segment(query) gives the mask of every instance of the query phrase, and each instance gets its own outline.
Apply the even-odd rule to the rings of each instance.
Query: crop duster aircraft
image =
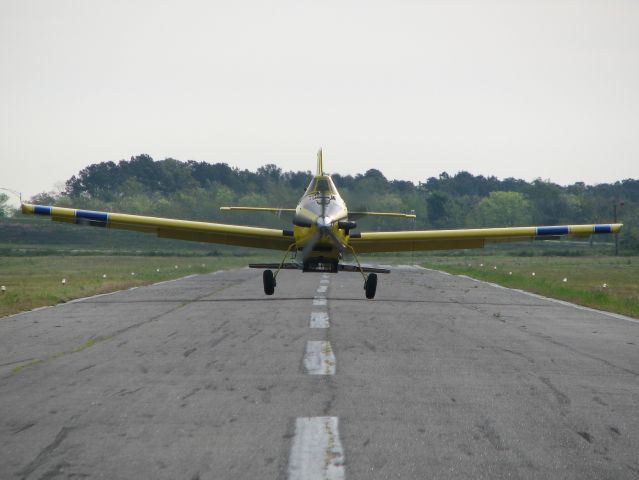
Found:
[[[152,233],[164,238],[235,245],[285,251],[284,257],[279,264],[250,264],[254,268],[263,268],[263,286],[266,295],[273,295],[276,285],[276,278],[281,269],[298,269],[304,272],[336,272],[343,271],[360,272],[364,279],[365,296],[369,299],[375,298],[378,273],[390,273],[390,270],[362,266],[356,255],[360,253],[482,248],[488,243],[553,238],[568,236],[589,236],[593,234],[616,234],[621,230],[622,224],[601,224],[415,231],[355,232],[357,219],[368,216],[415,218],[412,214],[383,212],[349,211],[329,175],[324,172],[321,149],[318,153],[316,173],[295,209],[252,207],[221,207],[225,211],[250,211],[293,214],[292,229],[276,229],[183,220],[27,204],[21,206],[23,213],[49,216],[55,221]],[[357,264],[352,265],[341,263],[345,253],[351,253]],[[293,255],[293,261],[287,262],[289,254]]]

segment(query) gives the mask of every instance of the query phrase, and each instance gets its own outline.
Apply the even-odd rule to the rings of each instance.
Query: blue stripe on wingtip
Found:
[[[594,233],[611,233],[612,231],[612,226],[610,225],[595,225],[593,229]]]
[[[52,207],[48,206],[43,206],[36,205],[34,208],[33,213],[39,215],[51,215],[51,213]]]
[[[551,227],[537,227],[537,236],[550,235],[564,235],[569,234],[569,226],[553,226]]]
[[[76,210],[76,218],[85,219],[95,221],[106,222],[108,219],[108,214],[104,212],[100,212],[83,210]]]

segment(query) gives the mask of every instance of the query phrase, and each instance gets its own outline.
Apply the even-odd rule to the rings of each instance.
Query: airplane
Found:
[[[595,234],[619,234],[623,224],[602,224],[439,230],[368,232],[355,232],[358,219],[365,216],[415,218],[414,214],[387,212],[349,211],[329,175],[324,171],[322,149],[317,153],[317,170],[296,208],[241,207],[243,206],[221,207],[221,211],[248,211],[292,214],[292,229],[277,229],[173,219],[30,204],[21,204],[22,213],[49,216],[55,221],[151,233],[163,238],[244,246],[284,251],[284,257],[279,264],[249,264],[249,267],[263,269],[263,288],[266,295],[274,295],[277,275],[283,269],[297,269],[306,272],[321,272],[336,273],[340,271],[359,272],[364,278],[365,298],[375,298],[379,273],[391,273],[388,269],[362,266],[357,255],[362,253],[483,248],[488,243],[557,238],[569,236],[583,237]],[[345,264],[341,261],[347,253],[352,254],[356,264]],[[286,262],[290,254],[293,261]]]

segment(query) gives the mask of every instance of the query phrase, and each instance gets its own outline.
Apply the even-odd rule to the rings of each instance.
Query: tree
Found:
[[[8,195],[4,194],[5,193],[0,193],[0,218],[8,216],[10,208],[7,204],[8,199],[9,199]]]
[[[533,221],[538,224],[553,225],[561,223],[561,220],[566,217],[567,211],[567,207],[563,201],[561,194],[563,189],[560,186],[549,181],[545,181],[538,178],[531,183],[526,192],[533,206],[533,210],[534,214]]]
[[[112,162],[102,162],[102,163],[90,165],[80,171],[77,176],[72,176],[66,183],[66,194],[72,196],[77,196],[86,195],[93,198],[100,197],[110,197],[116,186],[120,184],[123,180],[119,166]]]
[[[445,193],[435,191],[430,193],[426,198],[426,203],[428,215],[428,219],[431,226],[438,228],[455,228],[463,225],[463,220],[464,204],[463,206],[464,199],[454,197]]]
[[[532,221],[531,208],[530,204],[523,194],[516,192],[501,192],[491,192],[488,197],[483,198],[470,213],[468,219],[468,224],[473,226],[482,227],[503,227],[528,225]]]

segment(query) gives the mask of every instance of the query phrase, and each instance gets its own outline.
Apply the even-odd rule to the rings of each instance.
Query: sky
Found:
[[[89,164],[147,153],[154,158],[222,162],[244,169],[274,163],[286,170],[314,170],[316,150],[323,146],[326,171],[353,175],[376,167],[389,178],[418,182],[446,171],[552,181],[564,185],[579,181],[594,184],[639,177],[639,3],[635,0],[522,1],[300,0],[291,1],[139,0],[0,0],[0,187],[22,192],[25,197],[54,189]]]

